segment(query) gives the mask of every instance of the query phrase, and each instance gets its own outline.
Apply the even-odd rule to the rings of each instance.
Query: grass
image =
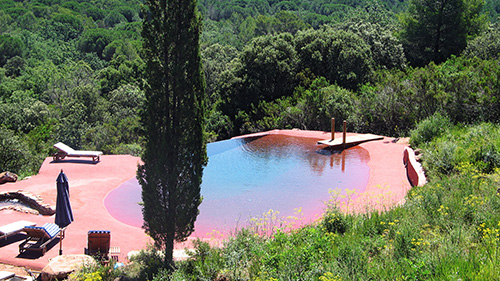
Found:
[[[162,271],[142,260],[140,270],[149,271],[149,275],[131,274],[125,270],[123,274],[136,279],[155,280],[364,280],[500,280],[500,196],[497,191],[500,185],[500,125],[482,124],[469,127],[449,126],[439,131],[433,139],[429,137],[428,132],[432,126],[444,124],[442,117],[432,118],[412,133],[412,137],[418,137],[422,132],[420,147],[423,151],[424,166],[430,176],[430,182],[424,186],[412,188],[407,195],[405,204],[383,212],[370,212],[355,214],[341,212],[345,207],[337,204],[338,200],[329,201],[325,215],[315,223],[296,229],[289,222],[285,224],[271,211],[255,221],[254,226],[240,230],[229,238],[219,247],[212,247],[198,240],[189,260],[177,262],[177,270],[171,274]]]

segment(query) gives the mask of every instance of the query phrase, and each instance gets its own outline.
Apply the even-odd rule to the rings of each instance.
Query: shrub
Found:
[[[341,212],[337,210],[330,210],[328,211],[327,211],[323,218],[321,225],[325,230],[327,232],[333,233],[342,234],[346,233],[348,229],[348,222],[346,218],[346,214],[339,213]]]
[[[152,280],[163,268],[163,253],[157,250],[154,247],[150,246],[146,249],[141,251],[137,254],[132,256],[129,260],[133,263],[127,267],[127,275],[133,278],[136,278],[140,280]]]
[[[419,147],[435,138],[442,136],[452,125],[449,119],[439,113],[435,113],[435,114],[425,119],[418,124],[415,129],[411,131],[410,136],[410,142],[413,147]]]

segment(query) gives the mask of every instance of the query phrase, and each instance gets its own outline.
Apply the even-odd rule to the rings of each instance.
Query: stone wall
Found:
[[[45,215],[49,216],[55,214],[55,210],[49,204],[44,204],[40,196],[36,196],[28,192],[17,191],[15,192],[6,192],[0,193],[0,201],[12,200],[16,200],[20,203],[26,206],[26,207],[15,205],[11,205],[1,208],[4,209],[4,208],[11,209],[17,211],[29,213]]]
[[[415,153],[413,149],[407,147],[404,151],[403,158],[403,162],[406,168],[408,180],[412,186],[423,186],[427,182],[424,171],[421,164],[416,160]]]

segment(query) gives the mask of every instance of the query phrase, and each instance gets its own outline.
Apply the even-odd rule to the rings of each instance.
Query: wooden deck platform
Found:
[[[329,148],[337,149],[341,149],[351,147],[367,141],[380,140],[384,138],[385,137],[377,135],[371,134],[356,134],[358,135],[346,136],[345,144],[342,137],[334,139],[335,140],[324,140],[318,141],[318,144],[325,145],[329,146]]]

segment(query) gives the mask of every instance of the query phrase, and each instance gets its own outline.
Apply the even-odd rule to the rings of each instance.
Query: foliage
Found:
[[[415,66],[422,66],[432,61],[436,63],[443,62],[452,55],[456,55],[460,54],[467,44],[467,38],[476,36],[480,32],[485,23],[484,16],[479,15],[485,0],[461,0],[445,1],[423,0],[410,0],[408,11],[402,15],[400,19],[403,27],[401,34],[404,48],[410,63]]]
[[[24,48],[22,41],[18,38],[8,35],[0,35],[0,66],[2,66],[10,59],[16,56],[22,56]]]
[[[30,148],[27,140],[15,135],[11,130],[0,128],[0,171],[10,171],[18,174],[22,177],[35,172],[41,162],[39,162],[39,155],[33,155]]]
[[[500,24],[499,23],[490,26],[485,32],[468,43],[467,47],[463,53],[464,56],[470,58],[477,57],[485,60],[490,59],[500,59]]]
[[[449,119],[443,116],[438,112],[428,118],[422,120],[410,134],[411,145],[415,147],[420,147],[426,143],[432,141],[432,139],[440,137],[452,127]]]
[[[224,112],[230,112],[232,116],[240,110],[248,110],[252,104],[254,104],[261,100],[266,101],[274,100],[290,93],[293,89],[296,66],[296,58],[295,51],[292,44],[292,36],[286,33],[275,36],[266,36],[255,38],[243,51],[239,57],[238,63],[234,69],[234,79],[227,85],[223,85],[222,91],[224,94],[223,99],[228,109]]]
[[[161,252],[156,250],[153,246],[150,245],[145,249],[140,250],[139,252],[135,254],[130,257],[131,264],[124,269],[127,276],[140,280],[152,280],[154,276],[158,274],[164,267],[163,261],[164,257]]]
[[[295,40],[295,46],[300,62],[300,69],[308,69],[317,76],[322,76],[332,83],[336,83],[340,86],[350,89],[356,89],[362,84],[369,81],[373,65],[373,60],[370,48],[359,36],[351,32],[347,32],[342,30],[335,30],[329,27],[324,27],[319,30],[309,30],[298,33]]]
[[[202,69],[199,42],[201,23],[200,16],[196,8],[196,1],[180,1],[152,0],[147,2],[145,13],[151,15],[143,24],[144,54],[147,70],[145,76],[147,83],[144,88],[146,102],[141,117],[145,147],[142,159],[144,164],[138,166],[137,177],[142,187],[144,229],[154,240],[156,247],[164,251],[164,267],[168,270],[173,269],[173,253],[174,241],[183,242],[193,231],[201,200],[200,189],[203,167],[207,162],[205,132],[205,105],[206,101],[205,84]]]
[[[374,63],[374,67],[386,69],[405,69],[406,65],[406,60],[402,45],[394,36],[389,28],[385,28],[378,23],[373,23],[359,20],[361,21],[350,22],[343,25],[339,25],[338,28],[353,32],[362,38],[370,47],[371,53]]]
[[[443,134],[439,135],[431,142],[423,146],[425,162],[425,167],[434,173],[447,175],[459,172],[465,166],[471,166],[479,173],[483,173],[487,174],[491,173],[496,169],[500,168],[500,143],[498,139],[500,133],[498,126],[489,124],[481,124],[467,129],[458,127]],[[443,141],[445,140],[453,140],[451,141]]]
[[[114,268],[115,263],[116,262],[112,261],[105,265],[101,265],[100,263],[96,262],[92,264],[84,264],[77,270],[73,272],[69,275],[68,280],[75,281],[92,281],[113,280],[123,275],[123,272],[118,268]]]
[[[354,107],[355,95],[350,91],[338,86],[330,85],[325,78],[321,77],[312,81],[308,89],[297,88],[294,99],[284,100],[279,102],[279,106],[287,109],[280,113],[281,119],[278,125],[284,127],[289,126],[293,128],[322,130],[327,131],[331,128],[330,119],[333,116],[339,120],[349,120],[355,110]],[[336,129],[341,130],[341,123],[339,122]]]

